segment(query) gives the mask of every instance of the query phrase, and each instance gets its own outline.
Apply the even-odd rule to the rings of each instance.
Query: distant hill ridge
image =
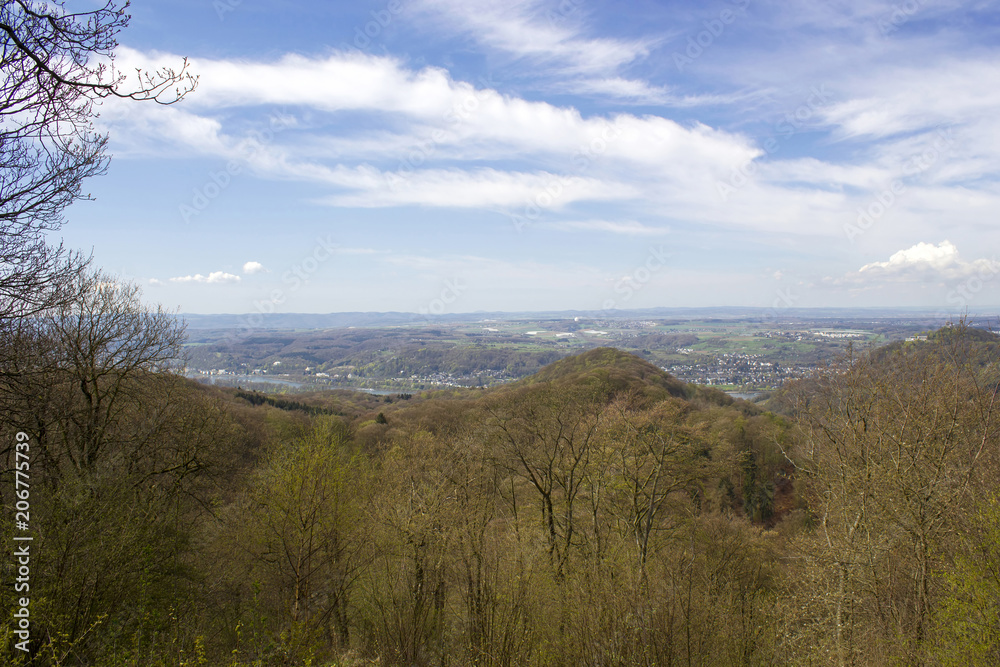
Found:
[[[454,322],[477,322],[487,320],[505,321],[516,320],[564,320],[578,317],[586,319],[652,319],[677,318],[682,320],[707,318],[716,319],[748,319],[753,320],[799,318],[858,318],[913,317],[937,322],[932,326],[939,326],[946,318],[933,309],[907,308],[787,308],[776,314],[772,309],[745,307],[661,307],[642,309],[595,311],[568,310],[556,311],[504,311],[461,313],[438,315],[403,312],[278,313],[222,314],[178,314],[178,318],[184,320],[191,329],[286,329],[356,327],[371,327],[406,324],[430,324]]]

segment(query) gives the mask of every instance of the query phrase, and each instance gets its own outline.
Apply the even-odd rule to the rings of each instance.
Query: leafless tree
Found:
[[[132,84],[114,65],[118,33],[129,23],[128,1],[121,5],[111,0],[100,9],[78,13],[67,12],[62,2],[33,2],[26,0],[0,1],[0,235],[0,321],[40,312],[68,297],[63,286],[87,264],[83,257],[47,243],[45,233],[62,227],[64,210],[76,200],[90,198],[80,190],[84,179],[106,172],[108,136],[95,130],[96,102],[111,97],[170,104],[182,99],[197,83],[185,60],[179,69],[165,68],[150,72],[138,71]]]
[[[997,439],[995,412],[997,394],[996,347],[975,344],[975,332],[963,324],[940,332],[930,341],[916,345],[893,346],[851,359],[843,371],[818,380],[818,390],[801,413],[806,430],[805,449],[799,468],[808,485],[807,496],[817,520],[823,562],[835,578],[825,599],[831,601],[827,630],[837,664],[850,664],[861,650],[871,654],[879,641],[885,642],[880,650],[907,656],[906,661],[923,662],[940,590],[936,575],[956,535],[955,517],[966,515]]]
[[[91,470],[107,448],[121,439],[129,447],[139,447],[142,439],[122,436],[124,420],[138,425],[135,415],[147,399],[154,403],[146,394],[158,392],[170,382],[168,376],[158,373],[179,357],[185,330],[175,317],[161,308],[151,309],[142,304],[138,286],[117,282],[102,273],[87,271],[77,276],[66,289],[77,295],[72,301],[37,316],[17,320],[0,342],[0,357],[6,361],[0,368],[0,396],[5,417],[0,422],[30,426],[41,440],[54,439],[45,449],[45,456],[66,457],[58,461],[49,461],[48,471],[54,472],[67,466],[81,473]],[[119,450],[116,455],[131,458]]]

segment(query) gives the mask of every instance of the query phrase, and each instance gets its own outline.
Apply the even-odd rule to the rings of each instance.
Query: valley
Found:
[[[339,388],[389,393],[452,387],[488,387],[519,380],[560,358],[598,347],[612,347],[634,353],[681,380],[736,392],[765,392],[775,390],[790,379],[803,377],[842,355],[848,347],[865,348],[911,338],[944,323],[939,318],[921,315],[831,317],[805,314],[785,319],[744,317],[655,317],[640,312],[634,317],[541,316],[492,314],[478,319],[471,317],[382,324],[370,317],[363,326],[264,328],[236,333],[232,327],[199,328],[214,323],[196,320],[188,328],[185,364],[187,376],[219,385],[251,387],[262,391],[289,392]]]

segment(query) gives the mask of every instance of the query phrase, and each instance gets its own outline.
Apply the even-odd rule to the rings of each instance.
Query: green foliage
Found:
[[[945,587],[945,593],[937,617],[940,629],[940,650],[934,652],[941,665],[984,665],[1000,663],[1000,557],[1000,502],[996,495],[991,494],[980,501],[978,510],[962,535],[967,548],[957,556],[950,570],[942,573]]]

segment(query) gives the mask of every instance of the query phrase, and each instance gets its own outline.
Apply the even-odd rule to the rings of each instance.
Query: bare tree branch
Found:
[[[94,101],[109,97],[169,104],[179,101],[198,84],[185,59],[178,70],[166,67],[152,72],[137,72],[138,84],[130,89],[114,64],[117,35],[128,23],[128,1],[120,6],[113,0],[93,12],[67,13],[63,3],[4,0],[0,3],[0,246],[0,320],[28,316],[54,306],[65,296],[56,286],[73,280],[87,260],[46,243],[45,233],[58,230],[64,223],[63,211],[75,201],[90,198],[80,190],[83,180],[106,172],[108,135],[96,131]]]

